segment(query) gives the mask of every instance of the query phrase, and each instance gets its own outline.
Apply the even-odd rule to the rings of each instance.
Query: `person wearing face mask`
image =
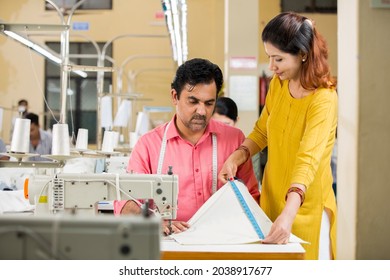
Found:
[[[172,166],[172,173],[178,175],[179,185],[177,219],[172,222],[171,228],[165,223],[163,231],[168,234],[172,232],[177,233],[186,230],[190,226],[187,222],[208,199],[219,189],[224,185],[217,177],[218,172],[229,155],[241,144],[245,137],[241,130],[224,124],[212,118],[218,94],[222,87],[223,77],[221,69],[215,64],[205,59],[195,58],[184,62],[178,69],[171,85],[171,96],[172,102],[176,109],[176,113],[170,121],[144,134],[137,142],[130,155],[127,172],[131,173],[152,174],[166,174]],[[246,185],[253,198],[258,202],[259,196],[258,183],[254,174],[252,162],[248,161],[238,168],[237,175]],[[132,200],[122,202],[114,211],[122,214],[137,213],[136,205]]]
[[[332,188],[332,174],[330,162],[336,134],[338,102],[335,79],[331,75],[327,59],[328,52],[325,40],[318,32],[313,21],[296,13],[288,12],[277,15],[266,25],[262,33],[262,40],[269,59],[269,67],[274,73],[266,98],[265,105],[252,131],[238,149],[229,156],[219,174],[219,180],[226,181],[236,175],[236,170],[254,154],[268,147],[268,157],[262,182],[260,206],[274,223],[262,243],[283,244],[289,242],[290,232],[309,242],[303,245],[306,251],[306,259],[336,259],[336,227],[337,211],[335,195]]]
[[[25,116],[28,112],[28,101],[26,99],[22,99],[18,101],[18,112],[20,116],[21,117],[25,117]]]

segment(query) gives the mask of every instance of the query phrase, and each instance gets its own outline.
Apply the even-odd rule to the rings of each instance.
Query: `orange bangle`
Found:
[[[250,153],[249,148],[243,145],[240,145],[236,150],[236,151],[240,150],[244,151],[245,155],[245,163],[250,157]]]
[[[288,194],[292,192],[298,193],[297,194],[300,196],[301,202],[300,206],[301,205],[302,205],[305,199],[305,192],[301,189],[297,187],[290,187],[287,192],[285,198],[285,200],[287,200]]]

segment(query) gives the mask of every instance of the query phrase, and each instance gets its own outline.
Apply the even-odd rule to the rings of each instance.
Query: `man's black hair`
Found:
[[[33,113],[29,112],[31,113],[27,113],[25,116],[26,119],[30,119],[30,120],[32,124],[37,124],[35,125],[39,126],[39,118],[37,114]]]
[[[209,84],[215,81],[216,86],[217,90],[216,95],[217,93],[216,99],[223,85],[223,75],[221,70],[218,65],[215,64],[206,59],[194,58],[183,63],[177,70],[176,74],[172,83],[171,84],[171,88],[175,90],[179,99],[182,90],[188,83],[192,88],[198,84]]]

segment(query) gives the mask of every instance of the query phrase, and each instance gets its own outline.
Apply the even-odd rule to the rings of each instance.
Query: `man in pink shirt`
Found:
[[[197,58],[185,62],[178,69],[171,85],[171,95],[172,101],[176,108],[176,112],[171,121],[155,128],[142,136],[137,142],[130,156],[127,172],[150,174],[166,174],[169,170],[178,175],[179,185],[177,219],[172,222],[171,229],[164,227],[166,234],[171,230],[176,233],[185,230],[189,227],[187,222],[210,197],[216,190],[223,186],[222,182],[217,180],[217,175],[229,155],[238,148],[245,138],[241,130],[218,121],[211,119],[214,111],[217,98],[223,83],[223,74],[219,67],[207,60]],[[250,159],[237,170],[237,177],[244,182],[255,200],[259,201],[258,183],[253,171],[252,161]],[[134,203],[123,203],[120,207],[122,214],[134,212]]]

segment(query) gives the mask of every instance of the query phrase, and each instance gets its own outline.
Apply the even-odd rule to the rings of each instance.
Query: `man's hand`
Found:
[[[138,215],[142,213],[142,209],[141,208],[136,202],[132,200],[128,200],[123,207],[121,211],[121,214],[128,215]]]
[[[166,220],[163,223],[163,232],[167,235],[169,235],[173,233],[179,233],[184,231],[188,229],[191,226],[187,223],[182,221],[172,221],[170,222]]]

